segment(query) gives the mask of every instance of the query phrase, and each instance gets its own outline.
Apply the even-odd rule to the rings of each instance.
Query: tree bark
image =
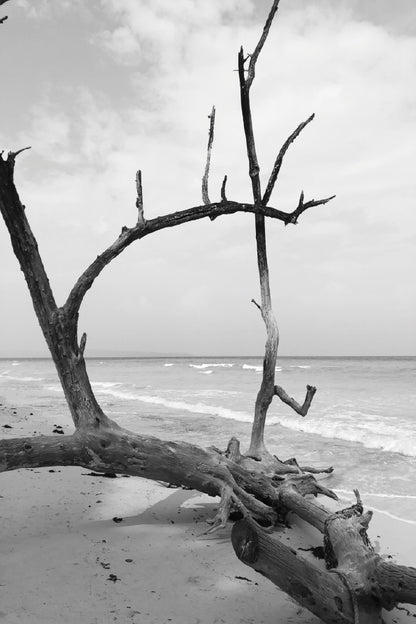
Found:
[[[274,383],[279,337],[277,322],[272,310],[266,242],[265,217],[261,214],[255,214],[255,230],[258,268],[260,285],[261,303],[259,307],[266,327],[267,335],[263,365],[263,373],[261,385],[256,399],[250,445],[247,455],[260,460],[266,454],[266,448],[264,442],[264,431],[267,412],[274,395]],[[239,75],[241,108],[249,167],[249,175],[251,180],[253,200],[255,205],[261,206],[262,202],[260,178],[260,170],[256,150],[250,102],[250,87],[254,77],[255,61],[259,53],[259,46],[263,44],[272,20],[269,15],[269,26],[266,31],[265,37],[260,40],[255,52],[251,58],[247,78],[245,76],[245,62],[243,49],[241,48],[238,57],[238,71]],[[278,1],[274,1],[271,13],[274,15],[278,5]]]
[[[349,624],[354,623],[354,611],[352,601],[348,589],[339,577],[324,570],[299,555],[297,551],[283,544],[279,539],[272,536],[246,519],[235,524],[232,531],[232,544],[238,558],[244,563],[263,575],[293,598],[297,602],[325,621],[332,624]]]
[[[276,522],[280,504],[279,491],[285,484],[284,475],[275,482],[272,477],[251,470],[244,465],[244,457],[236,461],[213,447],[206,449],[184,442],[163,441],[155,437],[143,436],[122,428],[110,420],[107,426],[101,425],[94,428],[79,427],[72,436],[40,436],[24,438],[13,438],[0,440],[0,472],[24,468],[55,466],[81,466],[95,471],[120,473],[170,483],[203,492],[213,496],[223,496],[225,487],[230,488],[225,494],[232,493],[232,501],[243,514],[252,516],[263,523],[272,526]],[[291,466],[286,466],[286,474],[293,476],[301,492],[315,495],[319,493],[332,494],[329,490],[324,490],[311,475],[293,475]]]

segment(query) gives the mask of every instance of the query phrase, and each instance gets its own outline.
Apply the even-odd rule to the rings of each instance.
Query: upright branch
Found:
[[[269,457],[264,444],[264,431],[267,412],[275,394],[300,414],[305,415],[309,408],[315,389],[311,392],[308,388],[307,396],[302,407],[283,390],[277,392],[274,382],[279,340],[278,326],[272,308],[267,255],[265,224],[265,211],[278,177],[284,157],[289,147],[301,132],[313,120],[314,114],[299,125],[282,146],[277,156],[263,198],[261,193],[260,170],[256,150],[250,102],[250,91],[255,75],[256,63],[266,40],[279,4],[279,0],[275,0],[270,11],[261,36],[252,55],[245,56],[241,47],[238,57],[238,67],[241,107],[254,204],[263,208],[255,216],[255,225],[258,267],[260,284],[261,304],[252,300],[259,309],[266,327],[267,336],[263,366],[263,376],[261,386],[257,396],[251,439],[248,456],[258,459]],[[296,224],[300,214],[310,207],[327,203],[332,197],[304,202],[303,191],[297,207],[286,223]],[[246,76],[245,63],[250,59]]]
[[[268,409],[273,399],[275,371],[279,338],[277,322],[272,310],[267,255],[265,224],[265,217],[261,213],[255,215],[255,227],[257,251],[257,257],[260,285],[261,301],[260,310],[266,327],[267,335],[263,365],[263,376],[261,386],[256,399],[254,417],[250,447],[248,452],[250,456],[260,459],[265,452],[264,437],[264,428]],[[278,7],[279,0],[275,0],[268,17],[260,39],[250,59],[247,76],[245,76],[245,64],[247,60],[244,56],[243,48],[241,48],[238,57],[238,69],[240,88],[240,100],[246,144],[253,198],[255,205],[263,206],[261,191],[260,170],[256,150],[250,102],[250,89],[255,76],[255,68],[257,59],[268,35],[273,19]]]
[[[25,207],[21,202],[14,183],[14,172],[16,157],[22,152],[31,148],[24,148],[14,152],[9,152],[5,160],[0,154],[0,211],[3,217],[10,236],[12,246],[26,280],[34,305],[35,311],[42,328],[46,326],[50,321],[57,308],[47,275],[38,249],[37,243],[26,217]]]
[[[213,141],[214,137],[215,117],[215,108],[213,105],[211,113],[208,117],[210,120],[208,141],[206,163],[205,168],[204,175],[202,179],[202,197],[204,205],[208,205],[211,203],[209,198],[208,189],[208,183],[211,157]]]
[[[138,215],[137,224],[140,225],[145,225],[144,213],[143,196],[142,177],[142,173],[139,169],[136,174],[136,191],[137,195],[136,202],[136,207],[138,211]]]

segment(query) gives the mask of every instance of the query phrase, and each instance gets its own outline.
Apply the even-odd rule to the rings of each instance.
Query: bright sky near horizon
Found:
[[[2,68],[0,146],[6,150],[33,146],[17,160],[16,181],[59,304],[63,302],[78,276],[119,234],[122,226],[136,222],[134,174],[139,167],[143,171],[145,216],[151,217],[201,204],[201,179],[205,165],[208,115],[214,103],[217,115],[210,181],[210,199],[219,199],[222,176],[228,175],[227,195],[231,200],[252,201],[239,104],[237,53],[241,44],[247,53],[254,49],[271,3],[264,0],[98,0],[9,0],[0,10],[10,18],[0,26]],[[295,227],[268,220],[267,228],[273,302],[281,333],[281,355],[407,355],[416,354],[416,234],[416,1],[338,0],[283,0],[258,64],[251,96],[263,186],[282,143],[300,122],[314,112],[316,116],[288,152],[270,205],[288,211],[295,209],[302,188],[307,199],[337,195],[331,203],[306,211]],[[88,332],[87,351],[181,353],[211,355],[262,354],[266,334],[258,310],[249,300],[259,299],[253,215],[234,215],[188,224],[151,235],[133,244],[101,274],[84,300],[78,329]],[[0,356],[41,354],[46,349],[4,225],[0,222]]]

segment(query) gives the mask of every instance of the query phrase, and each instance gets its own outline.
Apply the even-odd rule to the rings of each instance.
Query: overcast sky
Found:
[[[58,301],[61,305],[78,276],[119,234],[122,226],[136,222],[134,174],[139,167],[143,171],[145,216],[151,217],[201,204],[201,188],[210,108],[216,104],[217,120],[210,183],[211,199],[218,200],[222,177],[227,174],[229,199],[251,201],[238,92],[237,55],[240,45],[252,52],[271,3],[261,0],[51,0],[11,0],[0,9],[10,18],[0,26],[1,59],[0,144],[5,150],[33,146],[18,158],[16,180]],[[416,353],[416,234],[416,3],[412,0],[281,0],[279,12],[259,61],[252,91],[253,114],[263,186],[282,143],[298,124],[313,112],[317,115],[289,151],[269,205],[291,212],[303,188],[307,200],[337,194],[333,202],[306,212],[295,227],[267,221],[272,294],[281,336],[281,355],[404,355]],[[173,352],[212,355],[262,354],[265,334],[258,310],[249,301],[258,294],[253,215],[234,215],[190,224],[160,232],[133,244],[101,274],[83,302],[79,329],[88,333],[87,351]],[[4,224],[0,223],[0,356],[29,354],[44,350],[42,336]]]

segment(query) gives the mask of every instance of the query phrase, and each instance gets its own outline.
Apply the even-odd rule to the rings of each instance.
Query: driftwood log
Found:
[[[233,527],[232,542],[237,556],[245,563],[264,575],[325,622],[374,624],[381,621],[381,608],[390,609],[399,602],[416,603],[416,570],[387,562],[374,553],[366,532],[372,513],[365,513],[358,492],[356,505],[334,513],[314,501],[318,493],[336,499],[336,495],[316,480],[312,473],[332,473],[332,468],[301,467],[295,459],[282,461],[268,452],[264,440],[264,430],[268,408],[276,396],[303,417],[308,413],[316,388],[308,385],[304,402],[300,404],[275,383],[275,369],[279,341],[278,326],[272,310],[267,257],[265,223],[266,217],[294,225],[306,209],[327,203],[331,198],[305,201],[302,191],[297,207],[290,213],[271,207],[269,203],[287,149],[312,120],[313,115],[299,125],[287,139],[278,153],[264,193],[261,188],[250,102],[250,90],[254,80],[256,64],[278,8],[279,0],[275,0],[254,53],[246,56],[242,48],[237,58],[242,116],[253,196],[246,204],[226,198],[226,175],[220,191],[221,201],[210,202],[208,184],[215,123],[215,108],[210,116],[206,167],[202,183],[202,205],[147,220],[144,213],[141,170],[136,173],[137,221],[132,227],[123,226],[117,239],[86,268],[61,306],[56,303],[34,236],[14,182],[14,167],[19,150],[0,157],[0,211],[9,233],[13,249],[28,286],[36,315],[57,370],[76,429],[72,435],[23,437],[0,440],[0,471],[47,466],[82,466],[95,471],[127,474],[195,489],[220,498],[220,503],[209,532],[226,526],[231,511],[243,518]],[[212,219],[238,212],[254,213],[261,302],[254,302],[259,309],[267,332],[262,382],[255,404],[251,443],[247,453],[241,453],[238,440],[233,438],[224,452],[214,447],[206,449],[183,442],[166,441],[125,430],[103,412],[92,391],[85,362],[86,334],[78,338],[78,317],[83,298],[103,269],[133,242],[157,231],[204,218]],[[279,540],[273,529],[284,521],[289,510],[316,528],[323,536],[325,567],[309,560]]]

